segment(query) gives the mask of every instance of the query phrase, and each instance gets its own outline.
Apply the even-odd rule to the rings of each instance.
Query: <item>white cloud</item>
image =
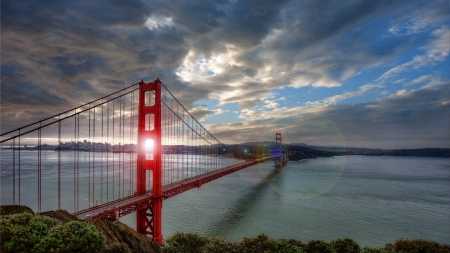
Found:
[[[188,82],[194,82],[199,80],[208,79],[213,80],[215,76],[216,76],[228,70],[237,64],[234,59],[238,53],[233,46],[227,46],[227,52],[222,52],[214,53],[208,58],[206,58],[202,55],[197,52],[191,50],[186,56],[182,64],[178,69],[176,73],[179,77]],[[212,75],[208,73],[215,73]]]
[[[399,36],[404,36],[416,34],[423,32],[428,26],[429,24],[426,19],[419,18],[415,18],[403,24],[397,24],[391,27],[390,27],[388,31],[393,34]]]
[[[280,105],[279,104],[273,101],[265,101],[266,105],[263,107],[268,108],[276,108]]]
[[[445,85],[449,85],[449,81],[443,81],[437,78],[433,78],[429,83],[421,87],[420,89],[435,89],[440,87],[441,86]]]
[[[258,110],[248,109],[242,110],[239,118],[246,120],[244,121],[259,120],[268,119],[296,117],[302,114],[316,112],[323,110],[328,107],[337,103],[337,102],[345,100],[356,96],[360,96],[368,92],[369,90],[377,88],[382,88],[385,86],[378,84],[367,84],[360,87],[358,91],[351,92],[347,92],[342,94],[336,95],[326,98],[322,100],[312,101],[305,102],[305,106],[291,107],[264,107],[273,110],[256,111]]]
[[[395,84],[403,83],[407,80],[405,78],[401,78],[403,79],[400,79],[396,81],[392,82]]]
[[[425,47],[426,51],[423,55],[416,56],[410,61],[402,64],[391,69],[378,78],[377,80],[382,82],[394,77],[402,72],[411,70],[426,66],[434,65],[444,60],[448,56],[449,52],[450,31],[448,27],[443,27],[436,30],[432,34],[437,38]]]
[[[149,17],[145,22],[145,26],[147,26],[150,30],[157,29],[164,26],[172,26],[174,25],[172,17],[167,17],[151,16],[153,17]]]
[[[412,83],[415,84],[420,83],[430,78],[432,76],[430,75],[424,75],[420,77],[413,80]]]

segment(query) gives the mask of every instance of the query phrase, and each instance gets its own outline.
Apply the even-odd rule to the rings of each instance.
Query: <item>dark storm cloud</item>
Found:
[[[164,1],[160,14],[170,15],[176,23],[179,23],[188,29],[192,36],[199,36],[211,32],[212,30],[220,28],[221,20],[226,16],[225,9],[230,5],[230,1],[213,1],[204,0],[200,1]]]
[[[76,26],[89,27],[102,27],[117,25],[139,25],[144,21],[152,9],[145,5],[144,1],[137,0],[125,1],[115,0],[111,1],[107,0],[99,1],[60,1],[56,0],[36,1],[24,1],[18,0],[10,1],[6,0],[2,2],[2,24],[4,21],[6,26],[13,26],[17,28],[28,29],[36,31],[43,31],[49,28],[61,27],[63,25],[72,24]],[[64,23],[58,23],[54,21],[60,21]]]
[[[67,100],[64,99],[55,94],[52,93],[47,90],[24,83],[15,83],[15,86],[6,85],[2,85],[1,90],[2,94],[8,94],[8,96],[2,96],[2,107],[4,106],[13,105],[17,103],[28,106],[35,106],[39,105],[48,106],[53,106],[68,105]]]
[[[221,112],[205,108],[200,110],[193,103],[201,99],[214,99],[220,105],[237,102],[240,109],[248,110],[274,96],[273,90],[287,86],[315,86],[338,87],[361,71],[392,62],[400,53],[423,46],[433,39],[432,35],[418,38],[404,34],[419,34],[430,24],[448,20],[448,1],[324,1],[278,1],[262,0],[240,1],[177,1],[104,0],[86,1],[44,1],[6,0],[1,2],[1,62],[2,118],[35,119],[32,112],[59,111],[66,110],[142,80],[147,82],[159,78],[188,109],[196,110],[197,117],[204,118]],[[367,127],[372,133],[397,132],[403,127],[412,133],[423,126],[421,117],[439,117],[433,113],[424,116],[420,108],[426,108],[425,104],[402,107],[392,98],[356,107],[330,107],[322,114],[341,129],[352,129],[360,140],[371,134],[360,130]],[[267,124],[267,134],[276,127],[292,134],[305,135],[304,121],[287,116],[266,121],[251,121],[227,125],[229,129],[219,133],[225,136],[238,130],[249,134],[262,124]],[[417,91],[417,97],[427,101],[438,94],[427,91]],[[314,134],[319,132],[322,126],[316,119],[311,121]],[[282,126],[282,122],[289,122],[299,127]],[[16,124],[9,121],[2,120],[2,126]],[[414,100],[398,97],[404,102]],[[289,115],[290,107],[283,113]],[[392,110],[396,106],[404,110]],[[236,140],[244,139],[241,134]],[[428,118],[428,122],[438,122]]]
[[[221,36],[224,40],[241,47],[247,48],[260,44],[269,32],[278,16],[280,9],[287,1],[275,1],[267,0],[263,1],[257,0],[252,0],[250,1],[239,1],[234,4],[229,11],[227,20],[224,22]]]
[[[220,43],[216,40],[206,36],[196,41],[193,45],[193,49],[197,52],[203,54],[205,58],[210,58],[213,52],[214,53],[222,53],[226,51],[226,46],[225,48],[224,44]]]
[[[320,86],[335,86],[358,72],[391,60],[400,53],[420,43],[426,43],[423,39],[419,42],[410,37],[399,38],[394,36],[380,36],[380,33],[387,32],[393,23],[378,17],[381,16],[388,17],[402,25],[406,22],[412,20],[425,23],[429,21],[423,17],[428,13],[436,14],[432,19],[443,21],[449,16],[444,12],[446,1],[434,1],[432,5],[424,2],[398,1],[291,1],[281,9],[279,17],[273,25],[277,32],[273,33],[267,43],[241,54],[238,59],[247,66],[276,66],[276,70],[291,71],[291,75],[285,79],[279,76],[281,83],[289,83],[295,86],[315,85]],[[299,76],[306,80],[304,85],[295,82],[295,76]]]
[[[110,87],[114,90],[144,78],[149,67],[160,66],[158,74],[151,77],[146,81],[154,80],[157,76],[164,76],[165,72],[172,72],[187,52],[187,47],[183,47],[185,34],[172,28],[156,31],[151,31],[143,25],[153,9],[141,1],[81,1],[75,2],[23,1],[2,1],[2,62],[2,69],[9,69],[11,73],[2,72],[2,85],[8,87],[23,83],[34,88],[25,90],[39,90],[42,97],[49,99],[39,104],[39,100],[27,99],[28,94],[23,92],[24,99],[17,99],[23,89],[3,88],[2,93],[3,102],[22,104],[23,100],[35,101],[37,106],[56,101],[55,96],[67,101],[73,106],[80,102],[87,102],[99,95],[97,83]],[[66,109],[67,103],[56,103],[52,103]],[[104,83],[114,79],[113,83]]]
[[[215,83],[226,84],[241,80],[247,76],[247,77],[251,77],[255,76],[258,71],[259,70],[253,69],[255,68],[240,67],[235,65],[231,65],[228,71],[218,74],[214,77],[214,81]],[[245,89],[251,89],[256,88],[262,84],[258,83],[243,83],[240,87],[240,88]]]

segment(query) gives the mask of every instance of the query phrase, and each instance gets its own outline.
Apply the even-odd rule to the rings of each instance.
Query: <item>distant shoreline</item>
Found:
[[[298,146],[291,146],[287,145],[289,160],[295,161],[312,158],[351,155],[376,156],[389,156],[422,157],[431,157],[450,158],[450,148],[430,148],[408,149],[397,149],[393,150],[353,148],[346,150],[343,148],[321,148]],[[122,151],[118,150],[111,151],[99,150],[73,149],[64,148],[59,151],[75,151],[99,153],[137,153],[133,150],[126,150]],[[16,150],[37,151],[38,147],[24,147],[20,148],[2,147],[1,150]],[[163,154],[188,154],[199,155],[199,153],[193,153],[163,152]],[[48,147],[41,150],[58,151],[58,148],[48,148]],[[251,154],[247,154],[247,159],[253,155]],[[259,153],[258,157],[261,156]]]
[[[370,149],[365,149],[346,151],[336,151],[318,150],[313,148],[305,147],[290,147],[290,160],[293,161],[306,159],[310,158],[327,157],[350,155],[377,156],[392,156],[415,157],[427,157],[446,158],[450,158],[450,149],[446,148],[433,148],[411,149],[390,150]]]

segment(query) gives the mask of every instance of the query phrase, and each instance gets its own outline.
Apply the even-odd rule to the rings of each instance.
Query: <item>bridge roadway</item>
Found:
[[[199,175],[186,179],[166,185],[162,187],[162,196],[154,196],[152,190],[140,195],[133,195],[86,209],[74,213],[72,214],[81,219],[94,219],[103,217],[113,221],[118,220],[119,218],[142,209],[145,209],[151,206],[152,199],[158,197],[162,197],[164,200],[194,188],[199,188],[203,184],[214,180],[229,174],[253,165],[262,162],[279,157],[284,155],[277,156],[271,156],[248,161],[241,164],[230,166],[224,168]]]

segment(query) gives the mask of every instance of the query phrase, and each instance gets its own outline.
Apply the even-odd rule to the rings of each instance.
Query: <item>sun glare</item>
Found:
[[[145,150],[148,151],[153,150],[154,145],[154,141],[151,139],[146,139],[145,142]]]

